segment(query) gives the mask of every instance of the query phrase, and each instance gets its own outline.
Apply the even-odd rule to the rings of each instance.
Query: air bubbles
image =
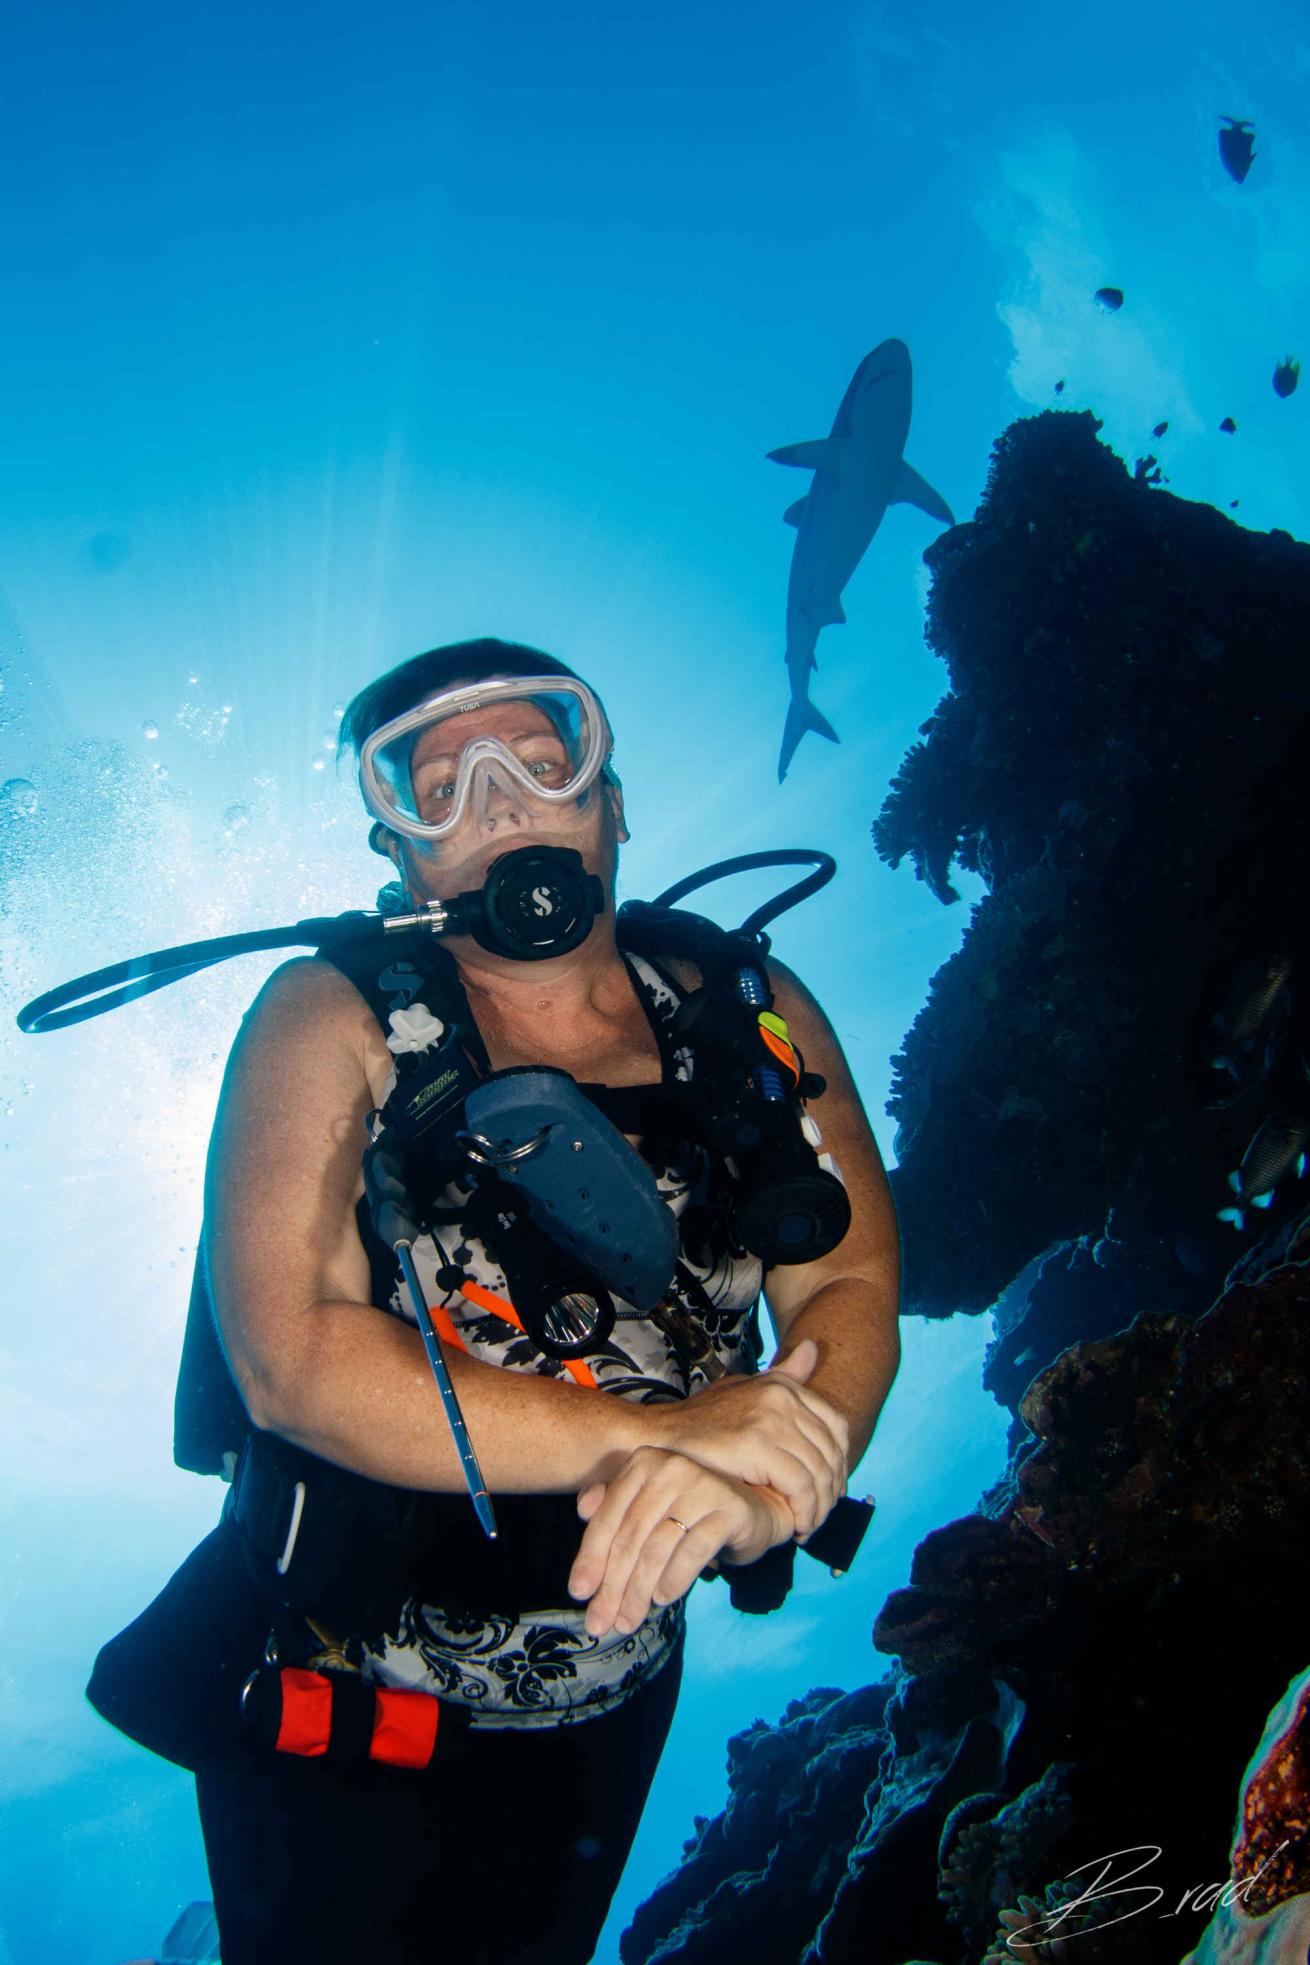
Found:
[[[199,681],[199,677],[197,673],[189,673],[186,679],[188,686],[196,686]]]
[[[317,772],[322,772],[325,768],[325,764],[326,760],[321,755],[317,755],[312,759],[311,768]]]
[[[212,749],[223,740],[232,712],[233,704],[226,702],[217,707],[206,703],[198,697],[185,699],[175,713],[174,721],[187,736]],[[193,683],[198,679],[192,675],[187,681]]]
[[[148,741],[156,741],[159,736],[159,726],[154,721],[147,719],[140,726],[142,736]]]
[[[0,787],[0,817],[11,817],[19,819],[30,819],[36,814],[39,804],[39,796],[36,786],[26,778],[16,777],[4,782]]]

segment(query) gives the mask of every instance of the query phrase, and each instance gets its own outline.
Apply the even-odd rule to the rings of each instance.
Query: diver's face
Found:
[[[628,838],[623,826],[621,794],[600,780],[577,799],[562,803],[539,799],[493,755],[477,757],[465,809],[453,830],[436,842],[405,841],[403,870],[412,889],[430,898],[481,885],[492,862],[505,852],[530,843],[574,846],[590,871],[598,872],[611,890],[619,840]],[[540,706],[526,700],[482,705],[450,716],[420,734],[410,759],[411,784],[420,818],[429,825],[446,819],[453,808],[461,758],[478,739],[491,738],[512,754],[525,774],[549,790],[566,784],[574,766],[556,725]]]
[[[439,724],[421,733],[411,757],[410,775],[419,816],[428,825],[447,820],[453,808],[461,759],[479,739],[491,738],[511,753],[525,772],[545,789],[557,789],[568,781],[572,766],[565,744],[545,711],[530,701],[486,704],[444,718]],[[445,846],[463,838],[470,823],[486,837],[532,823],[534,813],[566,812],[570,809],[535,800],[517,778],[493,757],[479,759],[461,824],[440,844]]]

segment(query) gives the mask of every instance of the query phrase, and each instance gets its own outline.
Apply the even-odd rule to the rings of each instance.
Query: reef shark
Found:
[[[786,661],[792,694],[779,759],[778,778],[781,783],[802,736],[811,729],[837,743],[837,733],[809,700],[808,688],[818,634],[825,625],[845,623],[840,594],[869,546],[889,504],[908,503],[948,525],[956,523],[944,500],[902,458],[911,416],[911,361],[906,343],[892,337],[864,357],[847,388],[828,437],[788,445],[767,454],[773,461],[814,471],[809,491],[782,515],[797,531],[791,563],[786,610]]]

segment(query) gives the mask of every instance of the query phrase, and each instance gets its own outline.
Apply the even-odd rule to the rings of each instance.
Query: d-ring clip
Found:
[[[469,1158],[479,1164],[499,1168],[523,1161],[531,1157],[545,1146],[552,1128],[548,1124],[542,1126],[533,1138],[516,1147],[498,1147],[483,1134],[459,1131],[455,1138],[464,1145]]]

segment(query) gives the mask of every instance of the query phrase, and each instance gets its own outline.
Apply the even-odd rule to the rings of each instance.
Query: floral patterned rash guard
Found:
[[[685,1619],[685,1598],[657,1608],[633,1632],[593,1636],[585,1630],[587,1602],[570,1602],[499,1615],[411,1600],[406,1601],[395,1629],[365,1651],[365,1674],[377,1684],[426,1691],[471,1709],[473,1727],[528,1728],[575,1723],[613,1710],[668,1661]],[[724,1372],[755,1372],[762,1347],[756,1313],[764,1271],[758,1258],[734,1252],[712,1228],[715,1212],[708,1204],[709,1156],[704,1145],[689,1143],[651,1159],[660,1193],[679,1221],[680,1261],[667,1301],[695,1328],[691,1355],[658,1320],[615,1298],[617,1320],[607,1349],[587,1357],[599,1392],[648,1403],[690,1397]],[[443,1304],[469,1354],[507,1370],[568,1377],[566,1363],[545,1357],[518,1328],[439,1285],[436,1273],[452,1258],[468,1278],[501,1297],[509,1294],[505,1275],[478,1238],[458,1226],[441,1230],[441,1252],[430,1233],[414,1242],[414,1260],[430,1305]],[[623,956],[659,1046],[665,1082],[692,1078],[691,1053],[675,1048],[670,1026],[682,998],[678,985],[652,962],[634,955]],[[441,1196],[442,1208],[457,1211],[474,1190],[455,1181]],[[409,1301],[397,1282],[386,1309],[413,1322]]]

